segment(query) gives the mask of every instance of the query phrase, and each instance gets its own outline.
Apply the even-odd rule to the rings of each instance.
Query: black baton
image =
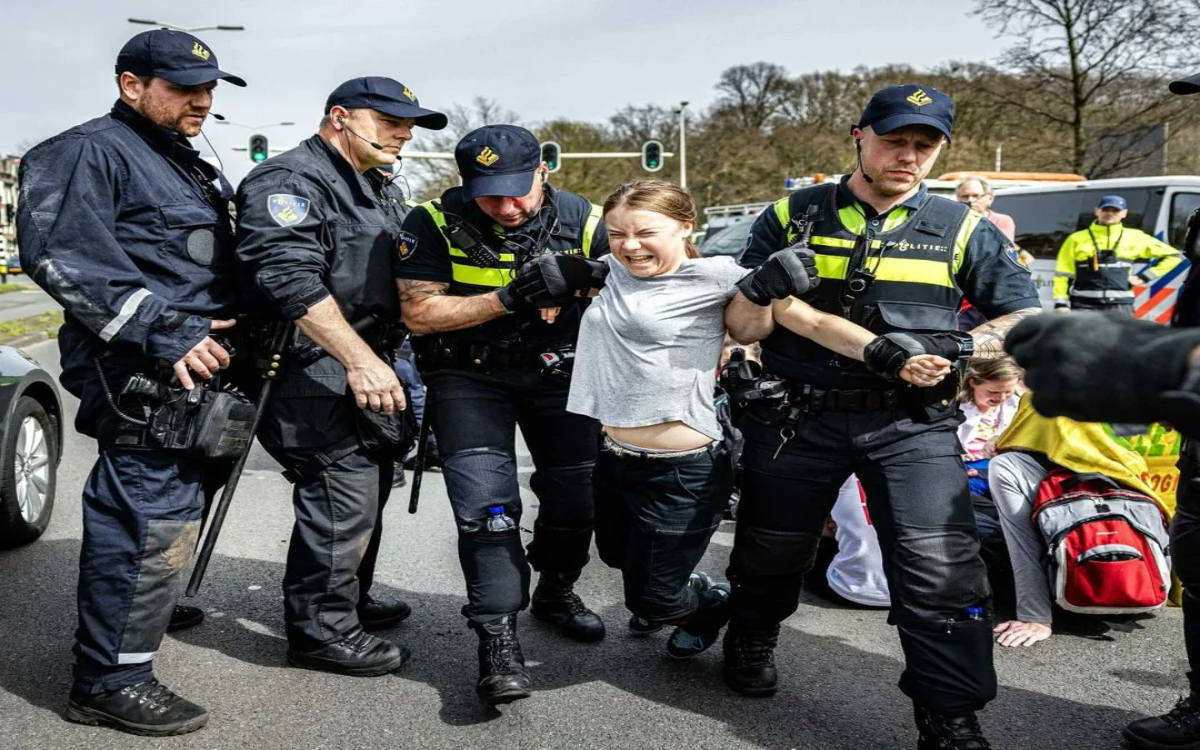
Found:
[[[236,461],[219,499],[214,508],[207,532],[186,590],[186,597],[194,597],[198,592],[229,508],[251,449],[271,391],[281,369],[284,359],[294,340],[296,327],[288,321],[277,324],[266,360],[259,363],[264,380],[256,406],[250,433],[246,448]]]
[[[411,515],[417,513],[419,500],[419,496],[425,465],[430,424],[428,411],[425,412],[418,435],[418,450],[414,470],[408,511]]]

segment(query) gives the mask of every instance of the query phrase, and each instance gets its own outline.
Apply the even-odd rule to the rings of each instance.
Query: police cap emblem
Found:
[[[270,194],[267,199],[269,213],[272,219],[282,227],[289,227],[301,223],[307,215],[311,204],[310,200],[303,197],[287,194]]]

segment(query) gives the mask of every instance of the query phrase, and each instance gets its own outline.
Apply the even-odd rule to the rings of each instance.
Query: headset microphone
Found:
[[[349,132],[356,137],[365,142],[377,150],[381,151],[385,150],[384,146],[373,141],[367,139],[358,134],[349,127],[345,125],[345,118],[338,118],[338,122]]]
[[[210,112],[207,114],[213,118],[220,121],[224,121],[227,119],[222,115],[216,113]]]
[[[864,181],[868,184],[871,184],[875,181],[866,173],[862,163],[861,148],[861,139],[856,139],[856,147],[858,166],[860,172],[862,173]]]

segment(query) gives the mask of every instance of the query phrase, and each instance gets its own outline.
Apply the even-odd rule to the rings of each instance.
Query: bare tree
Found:
[[[675,110],[655,105],[639,107],[628,105],[609,118],[611,136],[625,146],[638,149],[642,143],[655,138],[665,143],[675,143],[678,135],[678,117]]]
[[[730,67],[723,72],[715,88],[722,94],[717,103],[718,110],[724,109],[735,116],[739,126],[765,132],[769,124],[782,112],[784,96],[787,92],[788,82],[786,70],[780,65],[760,61],[752,64]]]
[[[1005,35],[1020,40],[1002,56],[1001,67],[1014,75],[982,83],[999,105],[1019,109],[1027,115],[1065,131],[1071,141],[1071,170],[1083,173],[1088,164],[1104,164],[1107,173],[1120,168],[1125,160],[1120,154],[1113,158],[1089,158],[1089,145],[1104,149],[1104,140],[1088,134],[1102,132],[1101,126],[1122,130],[1134,125],[1177,121],[1196,109],[1196,105],[1167,93],[1165,82],[1185,67],[1200,26],[1200,13],[1194,0],[977,0],[976,14]]]

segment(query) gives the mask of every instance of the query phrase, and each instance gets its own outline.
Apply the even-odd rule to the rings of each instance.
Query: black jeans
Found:
[[[698,593],[686,584],[719,525],[732,483],[732,465],[724,443],[719,441],[700,453],[683,457],[659,458],[634,456],[602,448],[594,477],[596,512],[596,539],[599,555],[606,564],[622,571],[626,606],[634,614],[652,622],[680,624],[699,608]]]
[[[591,480],[598,446],[599,427],[595,420],[565,411],[569,384],[550,381],[539,373],[499,372],[487,375],[445,370],[425,374],[428,418],[438,440],[445,482],[459,532],[459,556],[467,586],[468,603],[463,609],[464,616],[479,624],[522,609],[528,604],[530,569],[576,577],[588,561],[594,521]],[[518,532],[490,532],[486,529],[487,507],[503,504],[507,515],[519,524],[522,513],[515,449],[515,430],[519,425],[535,466],[529,485],[541,503],[527,555]]]
[[[1182,605],[1185,643],[1190,669],[1188,676],[1192,691],[1200,695],[1200,445],[1189,439],[1184,445],[1178,465],[1180,472],[1175,511],[1171,524],[1171,552],[1174,571],[1184,585]]]
[[[746,418],[740,423],[746,438],[741,499],[729,575],[733,587],[731,628],[771,629],[797,610],[803,575],[813,564],[821,531],[846,477],[855,472],[864,486],[871,518],[878,534],[892,598],[889,622],[897,626],[907,663],[899,685],[909,697],[935,711],[952,712],[977,710],[996,695],[989,617],[970,619],[965,608],[989,605],[990,592],[979,546],[954,417],[931,424],[916,424],[900,410],[866,413],[827,413],[803,418],[791,434]]]

